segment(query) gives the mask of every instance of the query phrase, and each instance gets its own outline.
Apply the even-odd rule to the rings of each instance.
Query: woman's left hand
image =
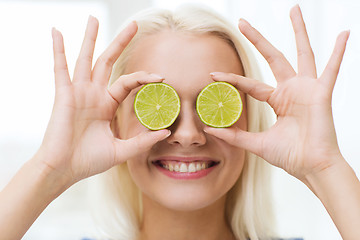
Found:
[[[268,62],[277,81],[277,87],[275,88],[255,80],[229,73],[212,73],[213,80],[229,82],[243,92],[261,101],[266,101],[273,109],[277,116],[277,121],[271,128],[264,132],[258,133],[252,133],[240,130],[234,127],[224,129],[206,128],[205,131],[231,144],[248,150],[263,158],[271,164],[283,169],[304,182],[307,175],[317,173],[343,160],[338,145],[333,120],[331,104],[333,90],[345,49],[346,43],[350,32],[342,32],[338,37],[331,57],[323,73],[317,78],[315,62],[300,8],[296,6],[291,10],[290,14],[295,34],[298,57],[298,74],[292,67],[281,52],[275,48],[256,30],[244,20],[240,20],[239,29],[245,36],[258,50]]]

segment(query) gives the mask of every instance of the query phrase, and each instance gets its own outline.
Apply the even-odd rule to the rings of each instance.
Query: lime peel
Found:
[[[219,128],[223,128],[232,126],[240,117],[242,112],[243,106],[240,94],[236,88],[230,84],[226,82],[214,82],[207,85],[199,94],[197,98],[196,105],[196,109],[199,116],[202,122],[209,126]]]
[[[142,125],[143,125],[151,130],[158,130],[167,128],[172,125],[178,116],[180,112],[180,99],[174,88],[169,85],[165,83],[150,83],[143,86],[137,93],[135,97],[134,104],[134,109],[136,116]]]

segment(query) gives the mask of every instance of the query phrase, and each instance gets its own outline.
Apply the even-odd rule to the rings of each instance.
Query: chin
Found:
[[[212,205],[219,199],[225,196],[223,195],[216,194],[209,192],[205,192],[203,188],[201,192],[201,190],[195,189],[187,190],[183,189],[178,189],[170,191],[163,191],[161,195],[156,197],[151,198],[158,203],[158,204],[168,209],[175,211],[183,211],[187,212],[199,210],[208,207]]]

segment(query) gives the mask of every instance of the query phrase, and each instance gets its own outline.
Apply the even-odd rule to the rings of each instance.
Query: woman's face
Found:
[[[192,35],[169,31],[145,37],[137,42],[128,62],[126,73],[141,71],[157,74],[165,78],[164,82],[172,86],[177,92],[181,101],[181,111],[175,123],[170,127],[171,135],[166,139],[156,144],[147,152],[134,159],[129,159],[127,162],[130,173],[134,181],[143,193],[150,199],[170,209],[188,211],[199,209],[208,206],[224,197],[240,176],[244,164],[245,152],[228,144],[223,141],[205,133],[203,130],[205,126],[200,120],[196,111],[196,99],[199,93],[205,86],[213,81],[210,76],[210,72],[221,71],[243,75],[242,65],[234,49],[223,40],[215,36],[205,35]],[[138,134],[149,130],[140,124],[135,115],[133,108],[133,103],[136,92],[140,89],[134,89],[121,105],[118,124],[119,136],[124,139],[130,138]],[[247,124],[245,108],[242,115],[233,128],[246,129]],[[196,172],[179,172],[164,168],[164,166],[182,171],[191,170]],[[243,93],[241,98],[245,100]]]

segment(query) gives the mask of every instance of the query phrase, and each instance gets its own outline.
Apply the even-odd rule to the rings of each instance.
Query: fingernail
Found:
[[[52,27],[52,31],[50,32],[52,32],[52,36],[54,36],[55,32],[57,31],[55,27]]]
[[[294,10],[300,12],[301,14],[301,9],[299,4],[294,5],[290,10],[290,14],[292,10],[293,12]]]
[[[242,24],[246,24],[250,25],[249,22],[242,18],[240,18],[238,23],[239,25]]]
[[[171,131],[169,129],[168,132],[166,136],[166,138],[170,136],[171,135]]]
[[[56,39],[56,35],[59,35],[60,32],[54,27],[53,27],[51,32],[53,40],[55,37]]]
[[[225,74],[221,72],[212,72],[209,74],[213,77],[219,76]]]
[[[211,128],[207,126],[205,127],[204,127],[203,131],[206,133],[208,133],[208,129],[209,129]]]
[[[349,30],[344,31],[347,33],[347,38],[349,39],[351,31]]]
[[[88,20],[88,24],[95,18],[91,15],[89,15]]]
[[[89,15],[88,22],[88,23],[93,22],[94,22],[95,25],[95,23],[98,24],[98,19],[95,17],[91,15]]]
[[[151,131],[153,135],[158,137],[155,137],[159,140],[157,141],[161,141],[165,139],[171,135],[171,131],[167,129],[161,129],[163,130]],[[161,139],[158,139],[159,138]]]
[[[134,20],[135,21],[131,21],[126,28],[132,28],[134,26],[138,27],[136,26],[138,26],[136,21]]]
[[[347,33],[346,38],[346,40],[347,42],[350,36],[351,31],[350,30],[346,30],[345,33]]]
[[[164,79],[165,78],[161,76],[153,73],[150,74],[150,75],[155,78],[159,79],[160,80]]]

